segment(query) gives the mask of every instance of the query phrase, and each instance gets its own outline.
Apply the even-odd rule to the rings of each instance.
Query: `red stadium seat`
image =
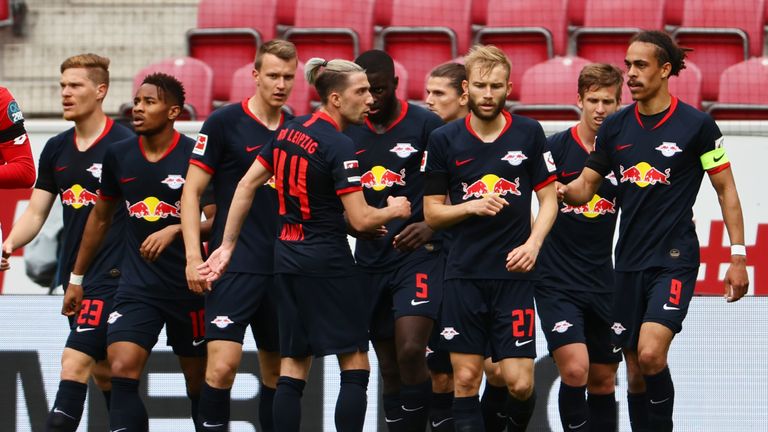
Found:
[[[587,0],[568,0],[568,19],[569,25],[579,27],[584,25],[585,1]]]
[[[296,9],[294,26],[289,27],[282,36],[296,44],[300,60],[306,62],[309,58],[318,57],[328,59],[341,58],[353,60],[359,53],[372,48],[373,44],[374,0],[360,0],[352,1],[340,0],[320,2],[313,0],[296,0]]]
[[[676,27],[682,24],[683,13],[684,7],[684,0],[666,0],[665,9],[664,16],[665,14],[665,22],[667,26],[672,26]]]
[[[393,0],[376,0],[374,10],[374,25],[380,27],[388,26],[391,21],[392,14]]]
[[[745,61],[728,67],[720,77],[720,88],[718,102],[710,106],[709,111],[715,119],[745,119],[764,120],[768,119],[768,57],[755,57]]]
[[[492,44],[503,50],[508,56],[512,64],[510,78],[514,85],[509,99],[519,99],[518,87],[525,70],[552,57],[556,54],[563,54],[565,50],[567,30],[566,0],[506,0],[488,8],[485,26],[476,33],[475,42],[485,44]]]
[[[9,0],[0,0],[0,27],[10,25],[13,23],[13,19],[11,11],[10,2]]]
[[[489,0],[472,0],[471,17],[471,21],[473,26],[473,30],[483,25],[487,24],[487,16],[488,6]],[[496,3],[493,4],[496,6]]]
[[[510,111],[516,114],[524,115],[541,120],[561,120],[580,119],[580,110],[576,104],[578,99],[578,77],[583,67],[591,63],[589,60],[577,57],[556,57],[547,61],[537,64],[524,72],[520,86],[520,102],[510,106]]]
[[[422,0],[415,2],[408,0],[393,0],[391,24],[380,32],[381,42],[380,46],[407,69],[411,77],[425,77],[434,66],[451,60],[467,50],[470,42],[471,26],[471,2],[466,0]],[[408,84],[407,93],[409,99],[423,99],[424,92],[423,81],[419,79],[411,79]]]
[[[276,10],[277,0],[201,0],[198,9],[197,28],[187,31],[188,55],[206,62],[212,67],[215,75],[214,86],[214,99],[219,100],[227,100],[232,75],[236,69],[245,63],[253,61],[258,47],[262,42],[274,38],[276,25]]]
[[[299,62],[297,67],[293,89],[286,105],[294,115],[303,115],[311,112],[310,101],[310,87],[304,76],[304,64]],[[255,93],[255,86],[252,73],[254,64],[250,63],[243,66],[234,73],[231,86],[229,102],[237,102],[250,97]]]
[[[281,0],[280,7],[276,8],[276,21],[278,30],[282,28],[284,29],[288,26],[294,25],[295,20],[296,6],[297,0]]]
[[[700,69],[697,65],[690,61],[685,61],[686,67],[678,76],[669,78],[669,90],[671,94],[677,97],[682,101],[700,110],[702,101],[701,92],[702,74]],[[633,102],[630,91],[625,80],[622,93],[622,104],[626,105]]]
[[[623,66],[628,42],[633,35],[643,29],[663,29],[664,23],[664,0],[649,0],[638,2],[607,0],[586,0],[584,26],[574,30],[570,39],[569,53],[598,62],[604,62],[613,64],[617,66]]]
[[[212,107],[212,101],[213,71],[207,64],[197,59],[189,57],[178,57],[163,60],[145,67],[134,76],[133,89],[134,95],[144,78],[148,75],[155,72],[162,72],[174,76],[185,86],[186,101],[184,109],[191,120],[203,120],[210,114]]]
[[[693,61],[697,63],[702,70],[702,95],[705,100],[717,100],[718,88],[720,75],[729,66],[747,59],[751,56],[761,56],[763,49],[763,28],[764,0],[743,0],[736,2],[728,0],[685,0],[683,19],[680,27],[673,33],[680,45],[695,49],[687,55]]]

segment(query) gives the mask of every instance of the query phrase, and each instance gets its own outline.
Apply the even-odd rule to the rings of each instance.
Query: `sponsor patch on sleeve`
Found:
[[[7,107],[7,115],[10,120],[15,124],[25,120],[24,119],[23,114],[19,106],[15,100],[11,100]]]
[[[349,161],[344,161],[343,164],[344,169],[349,169],[358,168],[359,166],[358,161],[356,160],[347,160]]]
[[[420,166],[420,171],[425,173],[427,161],[428,156],[428,152],[425,150],[423,154]]]
[[[548,172],[552,173],[556,171],[556,165],[550,151],[548,151],[543,153],[543,156]]]
[[[199,133],[192,153],[202,156],[204,156],[207,145],[208,136],[205,134]]]
[[[721,146],[714,149],[702,155],[701,155],[700,159],[702,164],[702,168],[706,171],[710,170],[729,163],[729,160],[726,154],[724,147]]]

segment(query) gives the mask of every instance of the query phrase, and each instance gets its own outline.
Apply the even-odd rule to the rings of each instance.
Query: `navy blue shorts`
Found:
[[[226,272],[213,286],[213,290],[205,296],[206,326],[205,340],[227,340],[242,344],[247,326],[250,325],[258,348],[265,351],[277,352],[279,348],[278,325],[273,277],[257,274]]]
[[[86,290],[82,302],[82,306],[78,315],[69,319],[71,330],[64,347],[76,350],[90,356],[97,362],[106,359],[108,317],[112,309],[116,290],[115,286]]]
[[[390,339],[394,338],[394,322],[402,316],[423,316],[436,320],[439,314],[442,298],[445,257],[439,250],[416,259],[406,259],[403,264],[389,272],[364,273],[365,281],[362,286],[368,289],[371,301],[370,336],[372,341]]]
[[[368,301],[359,274],[327,278],[285,274],[276,274],[275,280],[278,291],[278,308],[280,347],[281,357],[305,357],[313,355],[319,357],[329,355],[368,351]]]
[[[107,345],[117,342],[131,342],[139,345],[149,352],[152,350],[164,325],[166,326],[167,345],[172,347],[174,353],[179,356],[186,357],[202,357],[206,356],[205,341],[204,298],[180,299],[166,299],[142,298],[118,292],[115,298],[114,308],[108,319]]]
[[[538,285],[536,290],[535,301],[543,332],[547,340],[550,353],[563,346],[574,343],[581,343],[587,346],[590,362],[606,364],[620,362],[622,358],[621,351],[613,346],[611,336],[613,296],[611,292],[606,293],[579,291],[548,287]]]
[[[636,350],[641,326],[645,322],[655,322],[665,326],[675,333],[680,333],[694,291],[698,270],[694,268],[655,268],[643,271],[631,272],[616,272],[616,284],[613,319],[613,343],[618,347]]]
[[[474,354],[486,356],[489,344],[491,357],[496,362],[506,358],[536,358],[535,327],[534,287],[532,280],[486,280],[450,279],[445,282],[440,334],[443,348],[450,352]]]

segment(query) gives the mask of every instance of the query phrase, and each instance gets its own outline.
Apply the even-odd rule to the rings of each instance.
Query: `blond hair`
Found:
[[[69,57],[61,64],[60,69],[61,74],[67,69],[76,68],[82,68],[86,69],[88,78],[93,82],[98,85],[102,84],[109,85],[109,71],[110,59],[93,53],[86,53]]]
[[[507,72],[507,81],[511,70],[511,64],[508,58],[501,49],[492,45],[476,45],[472,47],[464,58],[465,67],[468,78],[473,68],[479,65],[481,74],[485,75],[491,72],[496,66],[503,66]]]
[[[254,62],[254,69],[260,70],[263,60],[264,55],[271,54],[285,61],[297,60],[297,53],[296,46],[291,42],[280,39],[273,39],[261,45],[258,50]]]
[[[366,72],[361,66],[348,60],[338,59],[327,61],[321,58],[311,58],[306,62],[305,69],[305,76],[308,83],[316,88],[323,104],[327,103],[327,99],[331,92],[345,89],[348,82],[348,75],[357,72]],[[322,66],[323,70],[319,71]]]

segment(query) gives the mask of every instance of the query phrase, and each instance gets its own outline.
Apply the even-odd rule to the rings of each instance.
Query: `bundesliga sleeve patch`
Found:
[[[702,168],[706,171],[710,170],[729,163],[729,160],[725,152],[725,148],[721,146],[702,155],[700,158],[702,164]]]
[[[428,155],[428,152],[425,150],[423,154],[422,159],[420,165],[420,170],[421,172],[425,172],[426,171],[426,167]]]
[[[550,151],[548,151],[543,153],[543,156],[548,172],[552,173],[556,171],[556,165]]]
[[[194,147],[192,153],[202,156],[204,156],[207,145],[208,137],[206,134],[199,133]]]

